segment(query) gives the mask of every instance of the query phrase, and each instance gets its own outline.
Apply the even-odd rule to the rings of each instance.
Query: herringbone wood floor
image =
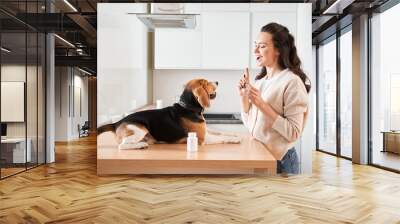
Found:
[[[99,177],[96,174],[96,139],[92,137],[67,144],[58,144],[55,164],[40,167],[7,179],[0,181],[0,223],[173,223],[333,223],[400,223],[400,175],[367,166],[352,165],[350,161],[339,159],[318,152],[314,153],[313,176],[276,177],[268,176],[122,176]]]

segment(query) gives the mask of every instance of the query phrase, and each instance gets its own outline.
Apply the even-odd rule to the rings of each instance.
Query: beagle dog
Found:
[[[160,109],[146,110],[133,113],[127,116],[115,123],[104,125],[98,128],[97,135],[107,131],[111,131],[115,133],[116,139],[119,145],[119,149],[140,149],[147,148],[149,144],[153,144],[158,142],[171,143],[185,143],[189,132],[197,132],[198,144],[240,143],[240,137],[235,135],[213,131],[207,131],[206,123],[203,115],[203,111],[210,106],[210,100],[215,99],[218,82],[210,82],[204,79],[195,79],[190,81],[186,84],[183,92],[180,97],[180,101],[171,106]]]

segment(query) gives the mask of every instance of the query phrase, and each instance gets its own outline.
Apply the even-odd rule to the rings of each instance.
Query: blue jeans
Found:
[[[278,174],[282,173],[291,174],[298,174],[299,172],[299,161],[295,148],[291,148],[284,156],[282,159],[277,161],[277,172]]]

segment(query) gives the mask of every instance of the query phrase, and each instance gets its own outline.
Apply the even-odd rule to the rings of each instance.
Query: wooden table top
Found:
[[[108,174],[221,174],[226,173],[233,174],[256,173],[267,173],[272,174],[276,173],[276,159],[266,147],[264,144],[254,139],[249,135],[242,135],[242,140],[240,144],[221,144],[205,145],[199,146],[197,152],[187,152],[186,148],[186,144],[154,144],[145,149],[120,150],[112,132],[107,132],[97,136],[97,171],[99,175]],[[137,110],[153,109],[155,105],[147,105]]]
[[[119,150],[116,142],[112,133],[108,132],[109,133],[104,133],[98,136],[98,150],[97,159],[104,159],[137,160],[213,160],[246,161],[259,162],[272,161],[277,161],[274,157],[263,144],[249,136],[243,136],[241,144],[219,144],[199,146],[197,152],[193,152],[191,153],[186,151],[186,144],[158,144],[150,145],[149,148],[141,150]]]

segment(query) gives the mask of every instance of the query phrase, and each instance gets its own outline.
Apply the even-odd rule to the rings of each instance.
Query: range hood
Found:
[[[184,3],[151,3],[151,13],[136,13],[137,18],[143,22],[151,31],[158,28],[181,28],[194,29],[196,26],[196,15],[200,14],[184,14]]]

